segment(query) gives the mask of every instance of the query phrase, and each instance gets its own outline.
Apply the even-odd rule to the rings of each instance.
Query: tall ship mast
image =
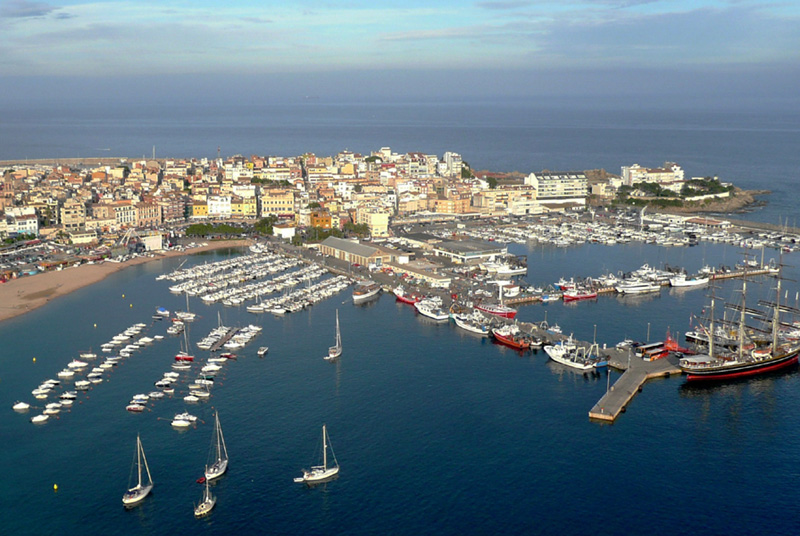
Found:
[[[759,310],[746,308],[747,274],[745,269],[741,304],[734,308],[739,311],[738,334],[738,344],[734,352],[714,345],[714,299],[712,293],[708,335],[709,335],[708,353],[682,358],[679,364],[680,368],[687,374],[687,381],[711,381],[735,379],[758,375],[796,365],[800,351],[800,343],[781,338],[781,313],[799,314],[800,310],[781,304],[781,275],[779,271],[777,278],[775,302],[759,301],[759,305],[772,309],[772,314]],[[772,335],[769,340],[746,340],[747,329],[754,330],[744,323],[748,314],[770,323],[770,330],[755,330]]]

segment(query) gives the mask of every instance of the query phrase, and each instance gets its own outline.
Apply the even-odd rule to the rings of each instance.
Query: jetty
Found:
[[[210,349],[211,352],[216,352],[238,332],[240,328],[229,328],[227,332],[224,336],[214,343]]]
[[[642,390],[644,384],[651,378],[668,377],[674,374],[681,374],[681,369],[677,366],[678,358],[671,355],[652,361],[645,361],[639,357],[633,356],[627,351],[615,349],[607,351],[609,355],[609,366],[624,371],[623,373],[589,412],[589,419],[612,422],[625,411],[627,406],[636,394]]]

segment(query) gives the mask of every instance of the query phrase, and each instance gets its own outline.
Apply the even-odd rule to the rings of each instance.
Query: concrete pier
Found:
[[[677,364],[677,357],[670,356],[649,362],[635,356],[629,357],[627,352],[614,349],[608,365],[625,371],[589,412],[590,419],[612,422],[624,411],[628,404],[649,378],[664,377],[682,373]]]

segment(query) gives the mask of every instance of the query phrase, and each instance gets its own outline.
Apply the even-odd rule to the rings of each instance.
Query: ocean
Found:
[[[78,356],[139,321],[148,324],[148,336],[165,333],[166,323],[150,319],[157,306],[184,309],[184,297],[168,293],[169,282],[154,279],[183,262],[178,257],[132,267],[30,313],[1,323],[0,425],[7,442],[0,493],[12,499],[0,502],[6,534],[231,534],[523,534],[632,534],[646,526],[653,534],[708,534],[795,533],[793,509],[799,476],[795,468],[800,426],[800,376],[796,369],[763,378],[697,388],[677,377],[649,382],[613,426],[590,422],[587,413],[619,373],[581,374],[549,362],[543,352],[521,354],[447,325],[434,325],[388,295],[361,306],[353,306],[349,290],[307,310],[280,318],[191,300],[191,308],[201,316],[189,329],[192,344],[218,325],[263,325],[263,332],[217,380],[209,402],[185,405],[186,375],[172,398],[154,402],[140,415],[124,410],[133,394],[152,390],[180,347],[180,337],[168,337],[125,360],[57,419],[38,426],[9,408],[17,400],[32,401],[30,390]],[[705,291],[696,289],[642,298],[602,297],[595,302],[523,306],[518,316],[524,321],[557,323],[579,338],[610,345],[622,339],[661,340],[666,330],[685,331],[706,302]],[[739,252],[732,246],[705,243],[693,248],[663,248],[641,244],[568,248],[516,245],[511,250],[529,257],[528,283],[547,284],[562,276],[587,276],[666,263],[696,271],[711,258],[732,263]],[[218,504],[208,519],[194,520],[191,507],[203,493],[198,483],[210,449],[214,410],[219,412],[231,461],[227,474],[211,487]],[[123,510],[120,497],[127,487],[137,432],[141,437],[155,484],[152,496],[132,511]],[[291,480],[314,462],[324,422],[342,470],[337,480],[310,490]],[[332,340],[337,309],[341,319],[344,353],[338,365],[322,360]],[[201,417],[197,427],[180,433],[169,425],[173,415],[186,409]],[[204,263],[240,253],[234,250],[192,255],[188,263]],[[729,280],[718,289],[719,295],[734,295],[739,283]],[[757,278],[750,286],[768,294],[773,280]],[[254,353],[261,344],[271,348],[263,360]]]
[[[751,380],[697,388],[676,377],[648,382],[613,426],[588,421],[588,413],[619,373],[582,375],[549,362],[543,353],[520,354],[447,325],[433,325],[387,295],[362,306],[354,306],[347,291],[309,309],[281,318],[190,300],[200,317],[189,329],[193,345],[214,326],[258,323],[264,331],[217,380],[211,400],[192,407],[184,404],[185,384],[140,415],[124,411],[133,394],[151,391],[180,348],[180,338],[168,337],[125,360],[57,419],[36,427],[10,407],[16,400],[35,401],[29,392],[87,349],[93,349],[135,322],[148,323],[148,335],[165,334],[166,323],[150,319],[157,306],[182,310],[186,299],[168,293],[168,283],[154,278],[180,265],[182,259],[164,259],[126,269],[28,314],[0,323],[0,417],[6,465],[0,485],[3,533],[12,534],[366,534],[636,534],[794,534],[800,418],[800,375],[796,369]],[[505,171],[602,167],[614,171],[628,162],[652,165],[675,159],[692,175],[716,174],[747,188],[770,188],[767,206],[746,216],[772,223],[793,214],[790,193],[798,131],[793,117],[687,112],[579,112],[483,106],[339,106],[311,104],[287,109],[172,111],[145,110],[6,114],[0,124],[1,158],[75,156],[101,148],[130,155],[149,154],[154,143],[159,155],[215,156],[219,144],[223,154],[330,154],[345,148],[365,152],[390,144],[395,151],[460,152],[473,167]],[[695,289],[639,298],[601,297],[595,302],[522,306],[520,321],[558,323],[567,334],[611,345],[622,339],[661,340],[667,330],[682,333],[707,304],[705,291]],[[733,265],[742,258],[738,247],[707,243],[683,249],[633,243],[560,248],[523,244],[511,246],[512,253],[528,255],[530,285],[636,269],[644,263],[685,267],[691,272],[707,265]],[[211,487],[219,502],[208,519],[194,520],[191,508],[203,491],[196,482],[207,460],[216,409],[220,416],[231,460],[227,475]],[[312,490],[291,481],[315,459],[323,422],[342,470],[337,480]],[[132,511],[122,509],[138,432],[156,484],[152,496]],[[336,365],[322,360],[333,338],[336,309],[341,318],[344,355]],[[172,415],[186,409],[202,418],[197,427],[180,433],[169,426]],[[787,300],[797,303],[798,253],[787,255]],[[189,263],[209,262],[242,252],[232,249],[189,256]],[[768,296],[774,280],[757,278],[751,285],[755,298]],[[727,281],[716,292],[722,297],[735,297],[738,281]],[[271,348],[263,360],[254,353],[261,344]]]
[[[228,104],[112,107],[101,103],[90,107],[35,109],[0,107],[0,159],[88,157],[150,158],[155,147],[156,157],[197,158],[233,155],[297,155],[310,152],[327,157],[345,149],[366,154],[388,145],[397,153],[415,151],[442,156],[447,150],[459,153],[476,170],[529,173],[544,170],[580,170],[602,168],[619,175],[622,166],[637,164],[652,168],[669,161],[682,165],[687,177],[715,176],[746,189],[769,190],[773,193],[763,199],[769,204],[741,217],[774,224],[796,226],[793,186],[796,176],[796,147],[800,146],[800,114],[795,110],[782,111],[662,109],[572,109],[517,102],[341,104],[307,101],[287,104]]]

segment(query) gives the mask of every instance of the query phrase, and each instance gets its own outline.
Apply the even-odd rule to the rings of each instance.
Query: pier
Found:
[[[649,362],[635,356],[630,356],[627,351],[614,349],[609,351],[609,366],[625,371],[589,412],[590,419],[612,422],[623,412],[636,393],[640,392],[648,379],[659,377],[667,377],[674,374],[681,374],[681,370],[677,365],[677,358],[672,355]]]
[[[239,330],[238,328],[230,328],[224,336],[212,345],[210,349],[211,352],[215,352],[222,348],[224,344],[230,340]]]

